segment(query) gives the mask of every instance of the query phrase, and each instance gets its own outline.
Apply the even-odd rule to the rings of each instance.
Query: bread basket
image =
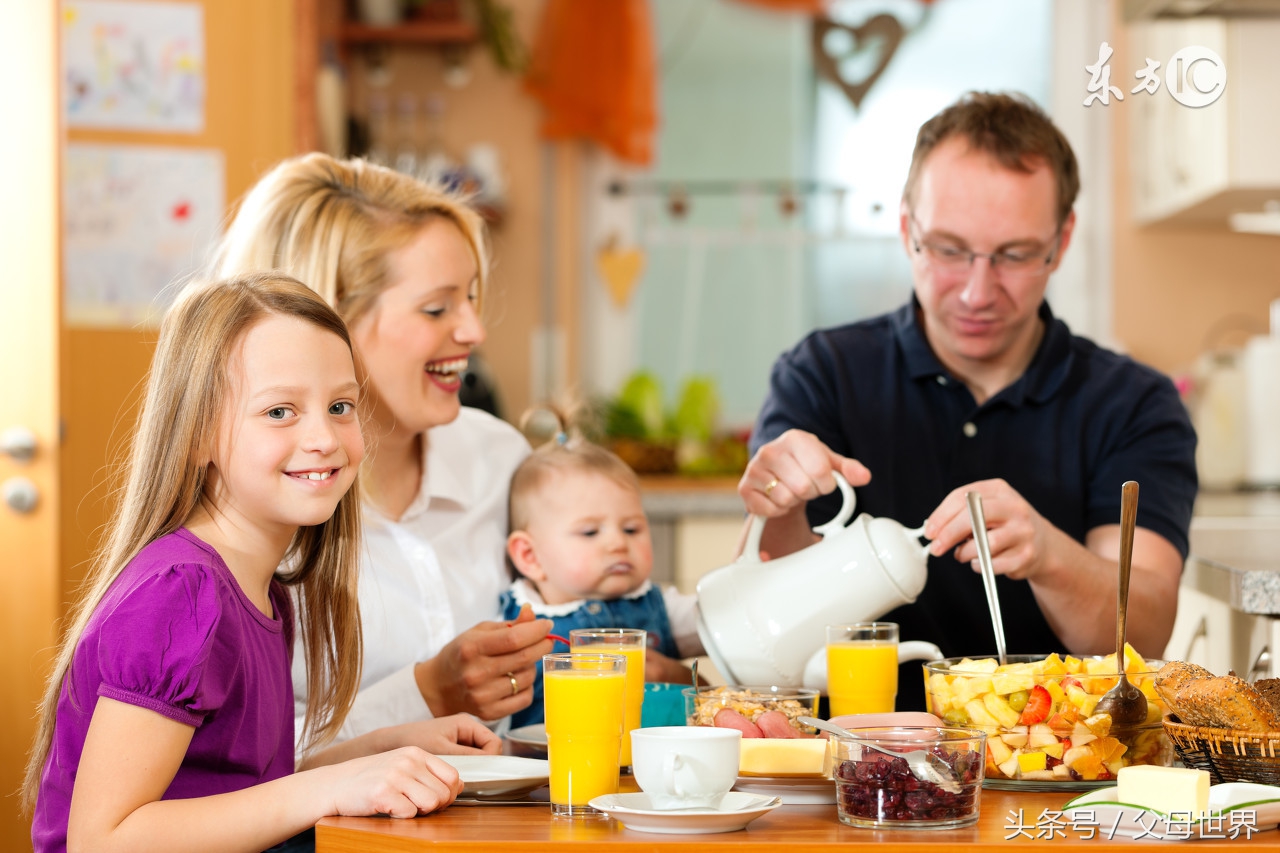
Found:
[[[1212,784],[1226,782],[1251,782],[1275,785],[1280,783],[1280,731],[1258,732],[1183,724],[1170,714],[1163,718],[1164,728],[1182,762],[1188,767],[1209,771]]]

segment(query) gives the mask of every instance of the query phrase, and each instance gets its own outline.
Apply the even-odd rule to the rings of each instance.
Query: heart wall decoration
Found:
[[[814,19],[812,33],[812,47],[815,65],[819,74],[839,87],[857,110],[870,89],[884,72],[907,32],[898,19],[888,14],[877,14],[855,28],[826,18],[818,17]]]

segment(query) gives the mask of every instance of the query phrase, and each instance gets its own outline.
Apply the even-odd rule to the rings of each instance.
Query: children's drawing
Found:
[[[224,161],[217,150],[68,144],[64,169],[64,249],[65,313],[67,322],[74,325],[124,326],[156,322],[173,297],[166,286],[198,269],[218,232],[224,207]]]
[[[114,0],[68,0],[63,6],[64,109],[68,126],[199,133],[204,125],[205,75],[203,8],[194,3],[160,2],[118,2]]]

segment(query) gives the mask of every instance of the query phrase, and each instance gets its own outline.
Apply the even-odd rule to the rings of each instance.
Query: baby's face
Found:
[[[564,603],[586,598],[607,599],[617,598],[637,589],[649,578],[652,568],[652,547],[648,523],[637,492],[599,473],[570,471],[559,473],[553,478],[534,508],[527,530],[546,578],[536,583],[544,600],[548,604]]]

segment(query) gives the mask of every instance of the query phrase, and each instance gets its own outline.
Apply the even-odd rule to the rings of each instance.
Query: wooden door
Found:
[[[51,658],[60,608],[59,531],[59,340],[60,336],[59,165],[60,140],[57,89],[58,0],[25,0],[7,5],[0,31],[0,80],[6,81],[0,99],[5,129],[0,135],[0,162],[5,164],[5,190],[0,202],[0,354],[0,430],[22,425],[36,434],[37,452],[25,463],[0,455],[0,484],[26,477],[39,495],[34,510],[22,514],[0,503],[0,698],[0,794],[0,850],[30,850],[29,821],[19,813],[16,795],[34,729],[33,714]]]

